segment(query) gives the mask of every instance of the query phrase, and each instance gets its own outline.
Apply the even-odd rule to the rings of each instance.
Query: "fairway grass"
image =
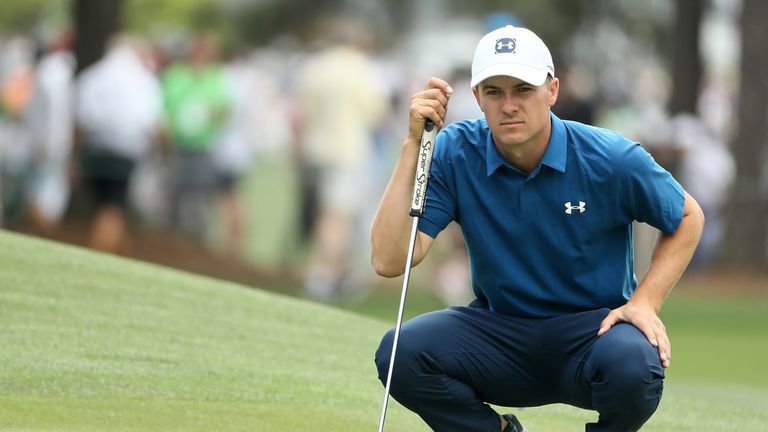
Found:
[[[353,313],[255,289],[37,239],[0,231],[0,431],[297,431],[354,432],[376,430],[383,391],[376,377],[372,354],[390,323]],[[677,338],[685,339],[675,356],[661,408],[643,431],[766,431],[768,399],[768,349],[763,318],[755,328],[733,339],[727,328],[747,329],[765,303],[746,305],[733,316],[716,314],[729,308],[724,302],[710,312],[712,324],[701,331],[694,324],[700,317],[680,303],[680,310],[671,307],[669,320],[680,323]],[[531,431],[583,431],[583,423],[597,418],[593,412],[557,405],[519,411]],[[387,419],[387,431],[429,431],[417,418],[393,401]],[[735,379],[728,380],[729,360],[742,356]],[[717,344],[728,342],[724,353]],[[704,301],[697,308],[712,306]],[[702,364],[696,358],[707,355]],[[397,304],[387,305],[394,312]]]

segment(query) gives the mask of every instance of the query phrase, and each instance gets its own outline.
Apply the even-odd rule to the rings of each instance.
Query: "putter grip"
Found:
[[[414,217],[419,217],[423,215],[426,201],[427,186],[429,177],[435,141],[438,130],[437,126],[430,120],[426,120],[424,130],[421,140],[414,184],[413,197],[411,202],[410,215]]]

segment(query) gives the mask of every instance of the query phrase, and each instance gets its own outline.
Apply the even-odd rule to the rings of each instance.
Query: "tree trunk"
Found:
[[[109,38],[120,29],[120,16],[123,0],[75,0],[73,4],[73,20],[75,24],[76,39],[75,50],[78,74],[84,69],[96,62],[103,56]]]
[[[743,0],[742,25],[741,81],[739,95],[738,112],[739,128],[732,146],[737,167],[737,176],[731,200],[725,258],[731,265],[746,266],[749,270],[764,271],[768,270],[768,191],[765,184],[765,174],[768,144],[768,82],[765,78],[765,67],[768,63],[768,29],[765,24],[768,20],[768,3],[764,0]]]
[[[672,37],[672,76],[674,85],[669,105],[669,110],[671,115],[682,113],[696,114],[699,89],[702,73],[702,62],[700,54],[700,39],[699,35],[705,0],[676,0],[676,16],[675,27],[671,33]]]

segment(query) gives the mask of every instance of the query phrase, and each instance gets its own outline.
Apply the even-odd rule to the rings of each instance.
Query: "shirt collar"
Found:
[[[551,129],[551,133],[547,148],[542,158],[540,165],[544,165],[561,172],[565,172],[567,156],[567,134],[565,128],[564,122],[553,113],[550,112]],[[488,129],[486,140],[486,148],[487,176],[491,176],[500,167],[504,165],[512,167],[502,156],[494,144],[490,129]]]

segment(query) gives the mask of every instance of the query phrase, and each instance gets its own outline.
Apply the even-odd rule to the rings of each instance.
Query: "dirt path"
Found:
[[[289,271],[280,272],[259,268],[255,265],[215,253],[202,244],[189,239],[180,238],[169,232],[157,229],[131,227],[129,242],[120,255],[135,259],[217,278],[236,282],[251,286],[289,292],[298,285],[298,277]],[[55,233],[44,234],[28,226],[13,227],[12,230],[18,232],[85,247],[87,246],[88,232],[88,223],[67,219]]]

